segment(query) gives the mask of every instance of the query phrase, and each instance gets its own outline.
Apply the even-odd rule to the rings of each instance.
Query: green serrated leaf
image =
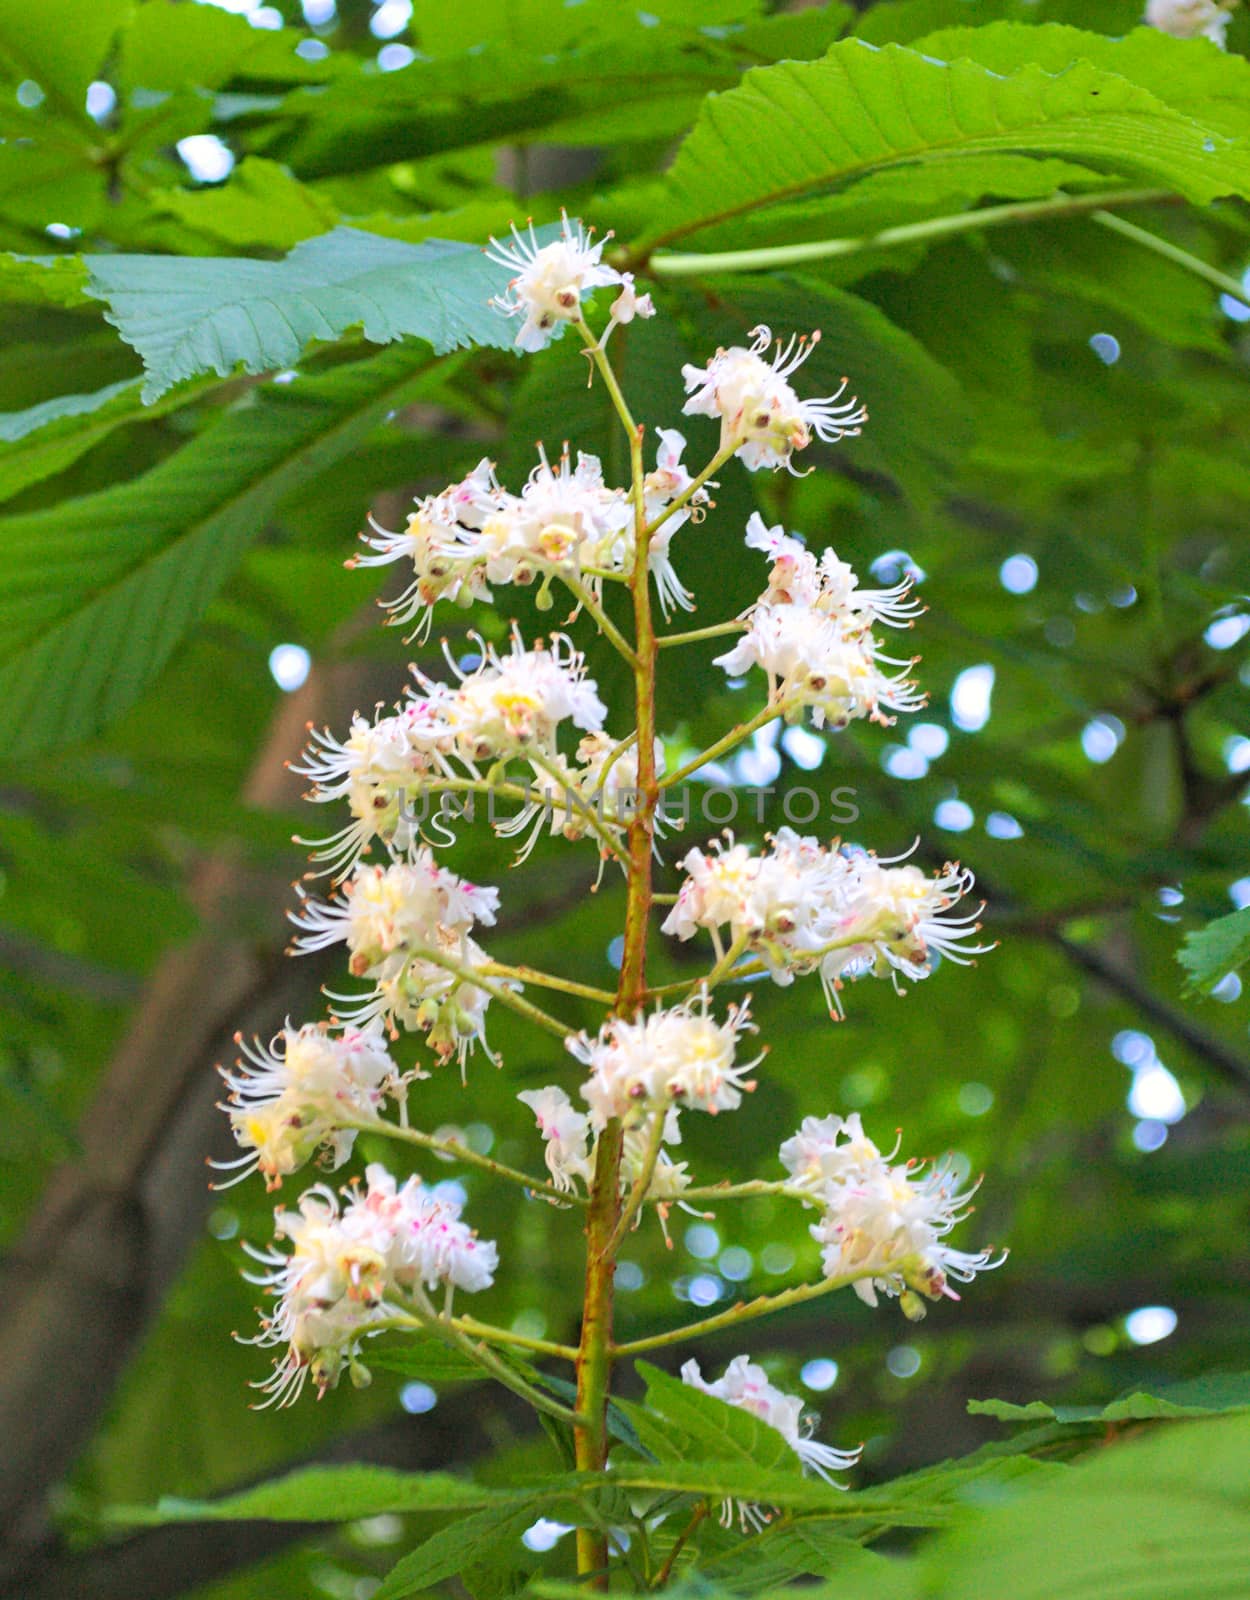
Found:
[[[0,254],[0,303],[72,307],[90,303],[86,291],[87,273],[81,257],[73,256],[35,257],[6,252]]]
[[[80,738],[132,705],[212,598],[273,506],[304,476],[324,469],[354,447],[393,407],[419,391],[423,355],[411,347],[343,368],[328,376],[267,392],[231,412],[178,452],[135,481],[44,511],[10,517],[0,525],[11,559],[0,577],[0,737],[15,758]]]
[[[679,150],[646,244],[652,249],[743,213],[840,185],[903,162],[960,160],[995,152],[1049,155],[1178,190],[1197,202],[1250,191],[1250,151],[1127,80],[1079,61],[1056,75],[1030,64],[1004,76],[972,61],[943,62],[896,45],[878,49],[854,39],[840,42],[819,62],[784,64],[749,71],[738,88],[708,100],[698,124]]]
[[[1220,49],[1206,39],[1176,39],[1154,28],[1140,27],[1122,39],[1052,22],[1042,25],[1005,21],[981,27],[950,27],[915,40],[912,48],[944,60],[969,59],[1000,73],[1011,73],[1030,63],[1059,75],[1079,60],[1117,74],[1151,92],[1168,105],[1233,138],[1244,138],[1250,118],[1250,63],[1243,57]]]
[[[147,374],[143,398],[149,402],[183,379],[209,370],[223,376],[238,370],[254,373],[292,366],[312,340],[335,340],[358,325],[367,341],[383,344],[409,337],[425,340],[439,353],[476,344],[509,349],[515,338],[515,326],[489,306],[490,299],[504,290],[509,273],[471,245],[432,239],[412,245],[347,228],[339,228],[299,245],[281,262],[225,258],[200,259],[151,256],[88,256],[89,293],[108,303],[107,318],[142,356]]]
[[[942,1535],[922,1553],[923,1593],[944,1600],[990,1595],[1006,1600],[1049,1600],[1056,1595],[1096,1597],[1100,1600],[1234,1600],[1244,1594],[1250,1544],[1250,1419],[1240,1417],[1182,1424],[1097,1453],[1065,1471],[1058,1479],[1004,1506],[995,1507]]]
[[[1036,1401],[1022,1405],[996,1400],[970,1400],[967,1407],[970,1414],[990,1416],[1003,1421],[1054,1421],[1065,1424],[1086,1424],[1211,1416],[1250,1408],[1250,1373],[1226,1373],[1155,1388],[1152,1393],[1136,1391],[1103,1406],[1069,1406]]]
[[[1245,907],[1209,923],[1205,928],[1188,933],[1176,959],[1188,970],[1185,993],[1209,993],[1223,977],[1245,965],[1250,959],[1250,907]]]
[[[106,386],[90,394],[62,395],[17,412],[0,414],[0,501],[7,501],[28,487],[58,473],[116,430],[133,422],[145,422],[192,402],[211,383],[205,382],[180,391],[145,409],[140,400],[140,380],[129,378]]]
[[[287,1522],[345,1522],[372,1515],[424,1511],[454,1511],[507,1505],[518,1499],[515,1493],[475,1484],[468,1480],[441,1473],[417,1474],[363,1464],[348,1464],[340,1466],[309,1467],[220,1500],[201,1500],[165,1497],[154,1507],[119,1507],[108,1513],[111,1523],[151,1526],[180,1522],[257,1520]]]
[[[641,1360],[635,1364],[646,1385],[647,1409],[667,1425],[663,1440],[670,1447],[663,1452],[670,1457],[674,1429],[682,1438],[682,1455],[695,1454],[699,1459],[739,1463],[768,1476],[788,1471],[802,1483],[800,1459],[781,1433],[775,1428],[742,1409],[703,1392]],[[639,1434],[650,1448],[657,1449],[644,1426],[639,1426]]]

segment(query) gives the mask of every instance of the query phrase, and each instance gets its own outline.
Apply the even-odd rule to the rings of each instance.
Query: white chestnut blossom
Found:
[[[945,1243],[946,1235],[970,1214],[970,1203],[978,1185],[961,1190],[960,1181],[948,1163],[929,1167],[913,1162],[891,1165],[869,1140],[855,1136],[843,1148],[829,1148],[823,1157],[833,1169],[819,1194],[824,1214],[809,1230],[822,1248],[822,1268],[828,1278],[858,1274],[852,1286],[861,1300],[875,1308],[879,1293],[900,1297],[905,1314],[913,1321],[925,1315],[921,1299],[960,1298],[948,1280],[971,1282],[979,1271],[996,1268],[1005,1257],[993,1258],[990,1250],[972,1253],[956,1250]]]
[[[445,685],[434,685],[428,695],[408,698],[396,711],[371,723],[358,713],[353,719],[348,737],[340,742],[327,730],[310,729],[312,740],[301,765],[291,764],[291,771],[313,780],[313,788],[303,797],[317,804],[347,798],[352,821],[345,827],[321,841],[297,838],[296,842],[313,846],[311,858],[322,871],[341,875],[351,871],[377,838],[402,851],[412,846],[411,801],[431,779],[453,773],[447,758],[454,744],[448,710],[454,695]]]
[[[843,981],[869,975],[917,981],[932,972],[932,952],[963,965],[994,947],[971,943],[980,929],[976,913],[956,914],[956,903],[974,886],[971,872],[949,863],[930,879],[916,867],[881,861],[868,851],[845,852],[784,827],[769,839],[769,848],[757,855],[731,838],[713,841],[710,850],[692,849],[680,864],[687,875],[661,931],[688,941],[700,927],[711,933],[718,958],[725,953],[724,928],[730,944],[763,959],[774,982],[787,985],[794,975],[819,970],[831,1012],[841,1015],[839,992]]]
[[[877,977],[901,975],[914,981],[931,974],[933,952],[959,965],[970,965],[978,955],[990,952],[994,945],[969,942],[980,932],[979,912],[983,907],[968,913],[954,914],[955,905],[975,886],[973,874],[956,863],[947,863],[931,878],[916,866],[892,861],[883,862],[870,852],[858,852],[851,858],[852,868],[844,881],[845,895],[836,927],[840,945],[823,956],[820,970],[825,984],[835,984],[847,969],[870,970]]]
[[[1225,47],[1227,30],[1237,0],[1226,0],[1222,5],[1215,0],[1148,0],[1144,20],[1145,24],[1171,35],[1182,38],[1204,37],[1221,48]]]
[[[413,577],[409,585],[394,600],[382,602],[392,624],[418,623],[411,637],[428,638],[434,605],[442,597],[462,607],[491,597],[482,568],[458,549],[460,542],[505,509],[510,500],[496,480],[493,463],[484,458],[463,480],[419,502],[400,534],[382,528],[370,517],[373,536],[361,535],[371,554],[358,554],[345,563],[350,567],[376,567],[402,560],[412,561]]]
[[[830,443],[859,435],[868,413],[855,398],[841,401],[849,382],[845,378],[833,396],[802,401],[787,380],[806,361],[820,340],[819,330],[803,337],[793,336],[784,348],[779,341],[771,363],[762,358],[772,342],[771,330],[763,325],[751,330],[752,345],[719,350],[703,369],[686,364],[683,373],[688,396],[683,412],[721,418],[721,451],[733,447],[748,469],[791,467],[792,453],[807,447],[813,434]]]
[[[778,1157],[791,1175],[790,1188],[802,1190],[816,1196],[821,1195],[829,1181],[844,1181],[851,1176],[892,1158],[897,1149],[884,1159],[879,1149],[864,1132],[860,1115],[854,1113],[845,1118],[835,1115],[822,1118],[806,1117],[795,1135],[782,1143]]]
[[[235,1037],[242,1054],[234,1070],[218,1069],[230,1093],[225,1105],[234,1138],[245,1154],[236,1161],[208,1163],[221,1170],[239,1169],[233,1178],[214,1187],[227,1188],[259,1170],[271,1190],[316,1155],[332,1170],[350,1157],[357,1131],[344,1123],[374,1120],[389,1097],[403,1104],[408,1083],[423,1073],[401,1073],[389,1053],[379,1024],[332,1033],[325,1024],[307,1024],[297,1030],[288,1025],[267,1044]]]
[[[537,1128],[544,1141],[545,1162],[556,1188],[572,1193],[579,1180],[589,1192],[599,1138],[589,1115],[576,1109],[563,1089],[552,1085],[520,1093],[517,1098],[534,1112]],[[663,1227],[669,1210],[690,1184],[686,1162],[674,1162],[665,1149],[661,1148],[649,1179],[645,1199],[655,1204]],[[651,1129],[644,1124],[625,1129],[620,1168],[620,1188],[623,1196],[643,1174],[649,1155]],[[652,1115],[663,1115],[662,1143],[667,1145],[680,1144],[678,1105],[674,1104]]]
[[[746,547],[761,551],[772,559],[768,588],[755,605],[790,605],[809,608],[838,621],[850,632],[859,632],[881,623],[897,627],[909,626],[926,608],[910,594],[912,583],[910,575],[886,590],[861,590],[854,570],[828,547],[818,557],[799,539],[786,533],[782,525],[767,526],[757,511],[748,520],[745,538]]]
[[[673,1106],[697,1108],[713,1113],[736,1108],[755,1084],[746,1076],[763,1056],[741,1066],[734,1063],[737,1040],[745,1031],[755,1032],[746,1003],[729,1007],[726,1022],[718,1023],[710,1014],[706,989],[697,1000],[630,1019],[615,1017],[606,1022],[594,1040],[582,1033],[565,1041],[570,1052],[591,1070],[581,1092],[590,1109],[591,1125],[600,1132],[614,1116],[633,1127],[649,1114]]]
[[[532,784],[527,785],[527,803],[513,816],[495,823],[495,832],[502,838],[529,834],[518,851],[517,862],[527,859],[543,832],[573,841],[592,835],[601,843],[601,867],[610,852],[604,845],[604,835],[620,844],[639,803],[637,742],[624,745],[601,730],[582,737],[572,762],[558,754],[535,768]],[[653,747],[657,773],[664,770],[663,745],[657,738]],[[656,835],[663,834],[662,819],[656,818]]]
[[[841,728],[863,717],[885,726],[893,725],[895,714],[920,710],[928,700],[908,675],[918,658],[899,660],[881,653],[871,632],[849,633],[840,621],[808,606],[760,604],[753,610],[746,630],[729,651],[714,659],[732,678],[744,675],[754,665],[768,674],[770,702],[783,709],[788,723],[798,720],[807,709],[816,728]]]
[[[556,1188],[572,1192],[578,1179],[589,1186],[591,1174],[589,1119],[573,1106],[566,1092],[557,1086],[548,1086],[541,1089],[521,1092],[516,1097],[533,1112],[538,1130],[544,1141],[545,1162]]]
[[[524,318],[515,344],[527,353],[541,350],[563,331],[563,323],[579,318],[582,297],[594,288],[623,282],[621,274],[601,263],[601,254],[610,234],[597,244],[591,244],[589,232],[562,212],[561,238],[540,247],[531,221],[527,236],[512,226],[512,243],[501,243],[492,238],[486,254],[493,261],[516,272],[505,295],[494,298],[490,305],[506,315]]]
[[[310,954],[339,942],[347,944],[351,975],[372,980],[373,990],[360,997],[331,994],[342,1020],[361,1028],[380,1018],[394,1033],[399,1026],[423,1032],[442,1060],[455,1053],[463,1066],[468,1051],[476,1041],[484,1042],[484,1019],[489,996],[469,978],[431,958],[436,957],[474,971],[488,959],[469,934],[477,922],[493,924],[498,906],[498,889],[474,885],[438,865],[428,847],[422,847],[409,860],[385,866],[360,866],[334,899],[322,903],[304,895],[300,910],[288,915],[300,933],[293,942],[294,951]]]
[[[513,634],[511,651],[502,655],[480,641],[482,659],[472,671],[464,671],[447,659],[460,680],[448,702],[446,716],[455,753],[476,777],[479,762],[495,763],[532,752],[554,756],[558,726],[567,721],[587,732],[601,729],[607,710],[597,693],[595,682],[586,675],[584,657],[564,634],[552,635],[549,647],[525,648],[518,634]],[[433,684],[419,671],[415,674],[423,691],[431,692]]]
[[[703,1378],[698,1361],[689,1360],[680,1368],[683,1383],[742,1410],[779,1432],[798,1457],[803,1466],[834,1487],[846,1487],[834,1481],[831,1473],[848,1470],[858,1462],[862,1447],[844,1452],[811,1439],[811,1419],[805,1418],[802,1398],[785,1394],[770,1383],[764,1370],[743,1354],[732,1359],[722,1377],[712,1383]],[[722,1506],[721,1523],[728,1528],[736,1517],[743,1530],[760,1531],[772,1519],[756,1504],[726,1501]]]
[[[290,1242],[291,1250],[245,1248],[264,1270],[247,1278],[277,1297],[273,1313],[262,1318],[260,1335],[241,1342],[282,1349],[271,1378],[255,1385],[269,1396],[262,1405],[293,1405],[311,1375],[319,1396],[336,1385],[345,1367],[357,1383],[368,1383],[370,1374],[359,1364],[362,1341],[383,1326],[387,1318],[408,1309],[415,1294],[442,1286],[474,1292],[490,1286],[497,1263],[497,1247],[480,1239],[460,1220],[460,1205],[427,1188],[415,1176],[400,1186],[382,1166],[369,1165],[364,1188],[349,1188],[345,1205],[330,1188],[317,1184],[301,1196],[297,1210],[275,1213],[275,1238]]]

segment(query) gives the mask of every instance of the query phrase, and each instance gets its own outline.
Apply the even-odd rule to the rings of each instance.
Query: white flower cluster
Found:
[[[943,1241],[953,1228],[967,1217],[976,1185],[964,1190],[949,1165],[893,1164],[865,1134],[859,1116],[805,1119],[798,1133],[781,1145],[780,1158],[797,1186],[822,1207],[822,1217],[809,1231],[822,1247],[823,1272],[830,1278],[855,1275],[854,1292],[870,1306],[876,1306],[878,1293],[900,1297],[904,1312],[914,1321],[925,1314],[921,1297],[959,1299],[948,1280],[972,1281],[977,1273],[1002,1264],[988,1251],[970,1253],[953,1249]]]
[[[325,903],[304,895],[300,910],[288,914],[300,933],[293,941],[293,951],[307,954],[344,942],[349,952],[349,970],[355,977],[373,980],[374,989],[362,997],[331,996],[355,1008],[339,1014],[360,1028],[380,1019],[396,1034],[398,1025],[425,1032],[432,1048],[444,1059],[455,1053],[462,1063],[475,1041],[485,1042],[485,1013],[490,997],[461,972],[440,963],[471,970],[489,959],[470,934],[477,922],[493,925],[499,902],[498,889],[474,885],[438,865],[428,847],[420,847],[408,861],[359,867],[334,898]]]
[[[802,401],[788,380],[812,353],[821,338],[818,330],[809,336],[792,336],[787,346],[779,342],[771,363],[763,358],[773,338],[770,329],[762,325],[751,330],[751,346],[719,349],[705,367],[683,366],[683,376],[688,396],[683,412],[721,419],[721,452],[732,448],[748,469],[788,467],[793,472],[792,453],[807,448],[813,434],[829,443],[860,434],[868,413],[855,398],[841,401],[849,382],[845,378],[833,396]]]
[[[910,579],[886,590],[860,590],[855,572],[829,548],[818,558],[779,526],[769,529],[757,512],[748,523],[746,544],[772,557],[768,589],[745,615],[746,631],[730,650],[716,659],[735,678],[757,665],[768,675],[771,702],[786,707],[786,719],[793,722],[808,708],[817,727],[843,728],[852,720],[866,717],[885,726],[895,721],[891,713],[918,711],[927,700],[907,675],[918,658],[902,661],[884,654],[871,629],[876,623],[908,627],[924,607],[909,596]]]
[[[479,780],[482,764],[505,764],[516,757],[547,765],[560,763],[557,734],[566,722],[600,737],[586,756],[588,772],[572,777],[574,791],[606,761],[616,745],[601,734],[606,711],[582,656],[562,633],[528,650],[514,633],[510,651],[502,654],[478,639],[479,658],[472,670],[463,670],[448,658],[457,684],[439,683],[413,668],[421,694],[410,695],[395,711],[372,722],[357,715],[348,738],[340,742],[328,731],[313,731],[313,742],[302,763],[291,770],[314,781],[307,798],[319,804],[347,797],[352,820],[345,828],[323,840],[298,840],[314,847],[312,858],[326,872],[344,873],[355,867],[377,837],[400,853],[413,848],[413,804],[422,791],[463,772]]]
[[[1182,38],[1204,37],[1223,49],[1226,43],[1226,34],[1237,0],[1224,0],[1223,4],[1214,0],[1148,0],[1144,20],[1147,25],[1174,36]]]
[[[229,1091],[226,1110],[236,1143],[247,1152],[236,1161],[208,1163],[222,1170],[236,1170],[236,1176],[214,1187],[227,1188],[259,1170],[271,1191],[316,1155],[333,1171],[351,1156],[357,1129],[344,1124],[373,1120],[389,1098],[403,1104],[409,1082],[425,1075],[415,1071],[401,1073],[389,1053],[379,1022],[364,1028],[347,1027],[333,1034],[325,1024],[307,1024],[297,1030],[288,1025],[267,1044],[235,1037],[243,1054],[234,1071],[218,1069]]]
[[[394,600],[383,602],[393,624],[415,623],[414,636],[429,635],[434,607],[441,598],[463,607],[493,599],[493,586],[542,584],[539,606],[550,606],[548,589],[554,577],[600,598],[605,577],[624,579],[632,572],[635,548],[635,511],[628,491],[606,485],[599,458],[579,451],[574,466],[567,447],[554,467],[540,446],[540,460],[518,497],[499,485],[491,462],[483,460],[465,479],[419,502],[402,532],[392,532],[373,524],[374,534],[362,537],[371,554],[354,556],[348,565],[372,568],[403,560],[412,562],[413,580]],[[665,616],[675,607],[689,610],[692,602],[676,576],[668,553],[672,538],[690,517],[701,517],[708,498],[703,487],[666,516],[674,501],[692,491],[693,478],[681,463],[686,440],[677,430],[660,429],[656,466],[644,481],[643,510],[649,527],[648,562]]]
[[[412,1178],[400,1185],[382,1166],[367,1167],[364,1188],[350,1187],[344,1205],[326,1185],[315,1185],[301,1196],[297,1211],[280,1210],[275,1213],[275,1236],[290,1241],[291,1251],[246,1249],[265,1270],[248,1278],[277,1297],[277,1307],[261,1321],[261,1334],[247,1343],[283,1348],[270,1379],[256,1386],[268,1395],[264,1404],[291,1405],[311,1375],[319,1396],[336,1385],[345,1367],[357,1383],[368,1383],[369,1375],[359,1361],[362,1340],[405,1311],[413,1297],[440,1287],[476,1292],[491,1286],[497,1263],[496,1244],[479,1239],[460,1218],[461,1206]]]
[[[764,1370],[742,1354],[732,1360],[721,1378],[711,1383],[704,1379],[697,1361],[687,1361],[680,1370],[683,1383],[743,1410],[780,1433],[804,1466],[832,1485],[831,1473],[848,1470],[858,1462],[863,1446],[851,1451],[840,1451],[812,1439],[801,1398],[785,1394],[770,1383]],[[721,1513],[722,1526],[730,1526],[736,1516],[743,1530],[760,1531],[771,1518],[758,1506],[744,1502],[725,1501]]]
[[[613,1016],[593,1039],[584,1034],[566,1040],[568,1050],[589,1068],[590,1074],[580,1093],[589,1106],[592,1127],[601,1132],[611,1118],[619,1118],[627,1127],[669,1107],[699,1109],[712,1113],[735,1109],[755,1084],[746,1076],[763,1056],[743,1065],[734,1064],[737,1042],[742,1033],[756,1031],[749,1018],[748,1004],[729,1007],[726,1020],[719,1024],[710,1013],[706,989],[698,1000],[640,1015],[634,1020]]]
[[[582,297],[600,286],[621,285],[621,292],[611,307],[609,325],[601,342],[605,342],[613,326],[655,314],[649,295],[637,295],[632,274],[619,272],[603,264],[600,256],[611,234],[593,245],[589,232],[562,212],[561,237],[541,247],[531,222],[527,235],[513,227],[511,244],[490,240],[489,258],[515,272],[506,294],[490,302],[502,313],[524,319],[515,343],[522,351],[538,352],[563,332],[564,324],[580,318]]]
[[[687,875],[661,931],[687,941],[701,928],[711,932],[718,957],[726,951],[721,929],[727,929],[730,946],[760,957],[775,984],[788,985],[796,974],[819,971],[831,1011],[841,1016],[839,993],[843,980],[867,976],[922,979],[931,973],[934,952],[962,966],[993,947],[969,943],[980,929],[976,913],[954,914],[955,903],[973,887],[973,874],[949,862],[931,879],[913,865],[881,860],[867,851],[844,852],[784,826],[770,837],[768,849],[758,855],[726,833],[726,843],[716,840],[708,852],[693,848],[680,864]]]

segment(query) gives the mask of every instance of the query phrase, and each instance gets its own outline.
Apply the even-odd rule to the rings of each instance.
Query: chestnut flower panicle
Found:
[[[773,339],[769,328],[762,325],[751,330],[752,345],[719,350],[703,368],[685,364],[683,374],[688,396],[683,412],[721,419],[721,451],[731,448],[749,470],[784,467],[793,472],[792,454],[807,447],[813,434],[830,443],[860,434],[868,413],[855,398],[841,400],[849,384],[845,378],[832,397],[802,401],[788,380],[815,350],[821,335],[792,336],[787,346],[779,343],[771,363],[763,358]]]
[[[822,1267],[827,1278],[853,1277],[852,1288],[867,1305],[876,1307],[879,1293],[898,1297],[906,1316],[915,1321],[924,1316],[923,1299],[959,1298],[949,1279],[971,1282],[978,1272],[998,1267],[1005,1257],[994,1258],[991,1251],[964,1252],[945,1244],[946,1236],[969,1215],[977,1184],[964,1188],[950,1163],[892,1163],[863,1132],[858,1116],[847,1118],[806,1119],[798,1133],[780,1147],[781,1162],[824,1214],[809,1230],[822,1249]]]
[[[460,1219],[461,1206],[410,1177],[402,1186],[378,1163],[367,1167],[364,1188],[349,1187],[345,1204],[324,1184],[305,1191],[295,1211],[279,1210],[275,1215],[275,1239],[289,1241],[291,1250],[244,1248],[264,1270],[248,1277],[278,1300],[273,1313],[262,1317],[259,1335],[239,1342],[282,1348],[271,1377],[256,1386],[269,1396],[262,1405],[292,1405],[311,1376],[320,1398],[348,1368],[358,1385],[370,1381],[360,1362],[362,1342],[407,1310],[415,1294],[440,1287],[476,1292],[490,1286],[499,1260],[495,1244],[478,1238]]]
[[[373,1121],[389,1098],[404,1105],[409,1083],[425,1075],[417,1071],[401,1072],[388,1051],[381,1027],[376,1023],[362,1029],[347,1027],[334,1034],[325,1024],[307,1024],[296,1030],[289,1024],[267,1044],[236,1037],[242,1055],[234,1070],[218,1068],[230,1094],[225,1105],[234,1139],[246,1154],[234,1161],[208,1163],[219,1170],[237,1170],[236,1176],[213,1187],[227,1188],[259,1170],[271,1191],[316,1155],[333,1171],[351,1155],[357,1129],[349,1124]]]
[[[561,236],[550,244],[539,246],[532,222],[526,235],[512,227],[512,243],[501,243],[492,238],[486,254],[493,261],[515,271],[506,293],[490,303],[505,315],[523,318],[515,343],[521,350],[532,353],[543,349],[563,332],[563,325],[580,317],[582,298],[596,287],[625,283],[621,274],[601,263],[602,252],[611,234],[595,245],[580,222],[573,222],[562,212]],[[630,316],[639,314],[637,298],[632,296],[632,279],[621,298],[629,297],[632,307]],[[629,315],[617,318],[618,322],[630,319]]]
[[[761,957],[773,981],[786,987],[796,975],[819,971],[831,1012],[841,1016],[839,992],[844,980],[870,976],[917,981],[931,974],[933,952],[964,966],[994,946],[972,942],[980,930],[978,912],[958,913],[957,902],[974,887],[972,873],[950,862],[930,879],[914,866],[882,861],[869,852],[825,847],[785,826],[770,838],[768,850],[757,854],[732,840],[714,841],[708,852],[693,848],[679,864],[687,875],[661,931],[687,941],[701,928],[711,933],[718,956],[724,951],[723,927],[732,944]]]
[[[589,1107],[592,1126],[600,1132],[614,1116],[630,1127],[657,1111],[664,1112],[674,1105],[715,1112],[735,1109],[756,1084],[745,1076],[762,1060],[762,1055],[742,1066],[733,1060],[739,1036],[753,1030],[747,1002],[729,1007],[725,1023],[717,1023],[710,1013],[706,989],[698,999],[670,1009],[661,1008],[632,1020],[617,1016],[605,1023],[594,1040],[582,1033],[566,1040],[567,1050],[591,1070],[581,1092]]]

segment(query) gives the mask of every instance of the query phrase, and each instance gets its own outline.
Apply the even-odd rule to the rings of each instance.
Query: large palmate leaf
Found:
[[[91,393],[60,395],[17,412],[0,414],[0,501],[9,500],[24,489],[59,472],[120,427],[157,416],[195,399],[205,383],[145,408],[140,400],[140,380],[128,377]]]
[[[912,162],[959,161],[1004,152],[1058,156],[1114,174],[1175,189],[1198,202],[1250,190],[1250,153],[1126,79],[1079,61],[1058,74],[1030,64],[1004,76],[972,61],[943,62],[895,45],[878,50],[857,39],[836,44],[823,60],[757,69],[747,74],[740,87],[708,101],[699,123],[679,151],[647,242],[652,248],[764,206],[829,189],[878,170]]]
[[[1179,40],[1144,26],[1119,39],[1056,23],[1039,26],[1005,21],[982,27],[950,27],[915,40],[913,48],[946,61],[970,59],[999,73],[1011,73],[1030,63],[1057,75],[1079,60],[1125,77],[1185,114],[1234,138],[1244,138],[1250,123],[1250,63],[1242,56],[1221,51],[1206,39]]]
[[[560,5],[546,6],[541,24],[509,5],[495,37],[484,38],[476,7],[471,14],[471,47],[415,61],[394,74],[345,73],[322,93],[295,93],[282,104],[257,146],[289,163],[302,178],[324,176],[462,148],[487,139],[535,137],[583,146],[615,138],[651,141],[685,131],[707,92],[731,87],[748,64],[821,54],[845,27],[846,8],[835,4],[797,17],[758,18],[743,24],[699,26],[696,12],[684,4],[665,17],[623,6]],[[437,31],[445,43],[457,36],[462,25],[450,15]]]
[[[43,511],[13,517],[0,525],[8,557],[0,582],[0,736],[15,757],[81,737],[132,704],[224,581],[278,499],[302,479],[344,455],[392,408],[419,391],[422,354],[405,348],[320,378],[277,389],[234,410],[177,453],[135,481]]]
[[[410,336],[426,340],[439,353],[474,344],[509,347],[516,331],[488,302],[506,287],[508,272],[471,245],[432,239],[413,245],[344,227],[297,245],[282,262],[114,255],[88,257],[90,292],[108,303],[107,317],[143,358],[148,375],[143,398],[150,401],[180,380],[208,370],[224,376],[239,368],[252,374],[292,365],[312,340],[334,340],[358,325],[371,343],[387,343]]]
[[[993,1595],[998,1600],[1039,1600],[1056,1595],[1097,1597],[1101,1600],[1207,1600],[1242,1596],[1250,1557],[1250,1419],[1239,1417],[1177,1426],[1097,1454],[1051,1483],[1007,1506],[992,1508],[942,1537],[924,1552],[925,1594],[940,1600],[964,1600],[971,1595]]]

